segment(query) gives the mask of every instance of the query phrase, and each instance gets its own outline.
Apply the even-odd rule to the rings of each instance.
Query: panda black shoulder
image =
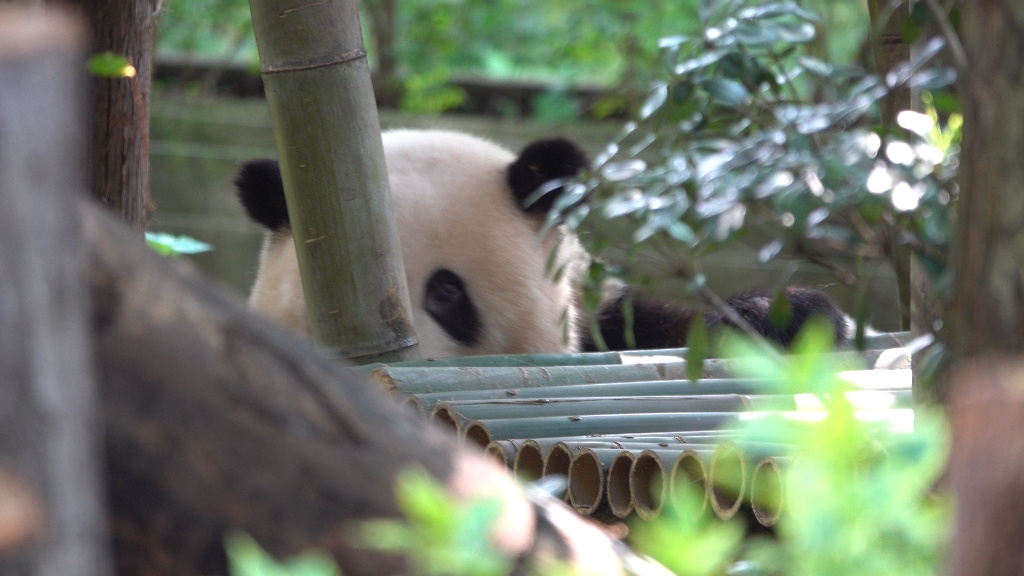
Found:
[[[289,217],[279,165],[275,159],[257,159],[246,162],[242,165],[234,182],[239,200],[250,218],[273,232],[281,231],[290,228]]]

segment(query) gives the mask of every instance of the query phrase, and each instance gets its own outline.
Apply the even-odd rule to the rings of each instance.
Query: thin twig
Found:
[[[945,39],[953,56],[955,66],[960,74],[965,74],[969,65],[965,50],[954,28],[949,20],[947,12],[943,11],[937,0],[925,0],[925,3],[939,27],[940,31]]]

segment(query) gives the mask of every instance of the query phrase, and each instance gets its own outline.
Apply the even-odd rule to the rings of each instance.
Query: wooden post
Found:
[[[99,421],[88,332],[91,315],[85,283],[85,249],[74,198],[85,196],[84,132],[82,111],[85,33],[80,23],[60,11],[9,7],[0,8],[0,573],[15,575],[52,575],[105,576],[113,573],[103,499]]]
[[[414,357],[417,343],[411,318],[411,307],[388,185],[378,119],[355,0],[252,0],[250,5],[291,222],[302,277],[312,335],[321,347],[359,363]]]

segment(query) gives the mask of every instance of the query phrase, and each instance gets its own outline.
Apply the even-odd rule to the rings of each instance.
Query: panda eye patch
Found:
[[[458,274],[446,269],[438,269],[431,275],[426,284],[424,296],[424,307],[428,314],[455,340],[464,345],[470,345],[478,342],[481,325],[476,310],[461,278]]]

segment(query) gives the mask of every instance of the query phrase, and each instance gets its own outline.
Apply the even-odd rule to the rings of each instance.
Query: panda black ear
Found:
[[[524,206],[524,201],[543,184],[555,179],[575,176],[589,164],[586,153],[575,143],[562,137],[535,141],[527,146],[520,155],[507,169],[507,182],[517,202],[526,212],[540,214],[546,213],[563,190],[559,188],[547,193],[529,206]]]
[[[278,162],[272,159],[259,159],[249,161],[243,164],[234,182],[239,200],[250,218],[271,231],[278,231],[289,228],[290,224],[281,175]]]

